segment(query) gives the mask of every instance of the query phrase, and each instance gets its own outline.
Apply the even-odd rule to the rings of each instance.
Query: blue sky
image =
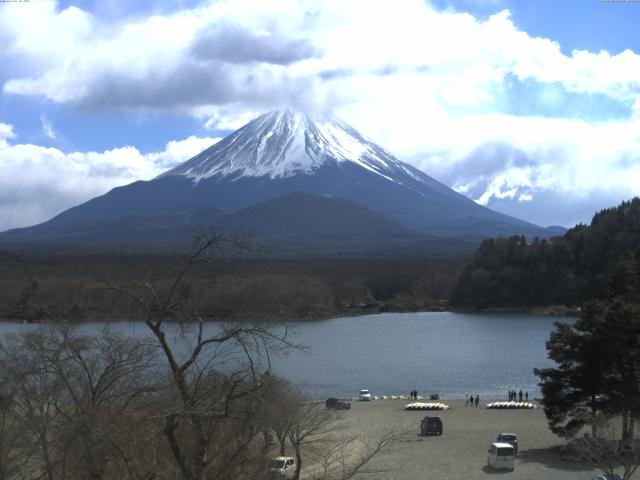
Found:
[[[530,35],[548,38],[558,42],[563,52],[569,55],[574,49],[596,52],[603,50],[616,54],[628,49],[638,52],[640,48],[640,37],[637,33],[640,6],[623,1],[577,0],[538,0],[534,1],[522,0],[461,0],[457,1],[433,0],[431,4],[441,9],[451,9],[462,12],[469,12],[480,18],[485,18],[506,8],[511,12],[513,21],[516,26]]]
[[[0,169],[0,229],[31,225],[122,184],[152,177],[195,154],[260,113],[282,106],[329,112],[339,116],[401,158],[485,206],[543,225],[587,223],[594,212],[640,193],[640,36],[636,32],[640,19],[640,2],[585,0],[550,1],[482,0],[402,0],[391,2],[296,0],[145,1],[137,2],[84,0],[55,2],[44,0],[23,3],[0,3]]]

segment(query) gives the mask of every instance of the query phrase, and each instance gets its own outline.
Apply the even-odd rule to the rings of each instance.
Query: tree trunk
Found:
[[[262,432],[263,438],[263,446],[262,450],[263,456],[267,456],[266,455],[269,449],[270,443],[270,433],[266,430]]]
[[[630,413],[629,411],[625,411],[622,415],[622,440],[626,441],[630,440],[631,436],[630,431]]]
[[[597,439],[598,431],[597,424],[598,420],[597,417],[597,413],[596,400],[595,395],[592,395],[591,402],[591,408],[592,422],[591,426],[592,430],[591,435],[592,433],[592,438]]]
[[[293,480],[299,480],[300,478],[301,464],[302,464],[301,453],[299,446],[295,446],[296,462],[296,469],[294,475]]]
[[[280,456],[285,456],[286,454],[285,447],[287,436],[287,434],[280,431],[279,431],[277,432],[276,433],[276,437],[280,445]]]

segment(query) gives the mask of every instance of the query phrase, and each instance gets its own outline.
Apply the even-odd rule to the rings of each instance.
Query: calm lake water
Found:
[[[556,320],[572,322],[569,318],[536,317],[524,314],[465,314],[444,312],[398,314],[392,313],[330,319],[295,323],[296,341],[309,347],[308,353],[292,352],[287,357],[274,359],[274,373],[302,386],[314,397],[355,396],[360,388],[368,388],[375,394],[406,394],[415,387],[422,395],[437,392],[445,399],[464,398],[465,394],[477,394],[483,399],[504,398],[509,389],[528,391],[531,397],[540,396],[536,378],[532,372],[533,368],[553,365],[546,357],[545,343]],[[143,324],[132,322],[117,322],[113,327],[129,335],[138,336],[147,334]],[[40,327],[13,323],[0,323],[0,333],[16,332]],[[90,331],[97,331],[104,327],[105,323],[92,323],[82,327]]]

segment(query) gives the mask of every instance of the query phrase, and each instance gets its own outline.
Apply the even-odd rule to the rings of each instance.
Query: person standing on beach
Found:
[[[525,392],[525,400],[528,401],[528,392]]]
[[[467,393],[465,396],[465,407],[468,407],[469,405],[469,396]]]
[[[475,400],[475,407],[477,408],[479,404],[479,397],[476,393]]]

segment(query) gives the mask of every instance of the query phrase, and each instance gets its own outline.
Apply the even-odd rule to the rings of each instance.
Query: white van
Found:
[[[291,457],[286,457],[280,456],[272,459],[269,465],[269,470],[279,476],[286,478],[293,478],[296,468],[295,458]]]
[[[487,460],[488,466],[494,469],[503,469],[514,470],[515,462],[515,456],[516,456],[514,447],[510,444],[506,443],[496,442],[497,443],[492,443],[488,451],[488,456]]]

